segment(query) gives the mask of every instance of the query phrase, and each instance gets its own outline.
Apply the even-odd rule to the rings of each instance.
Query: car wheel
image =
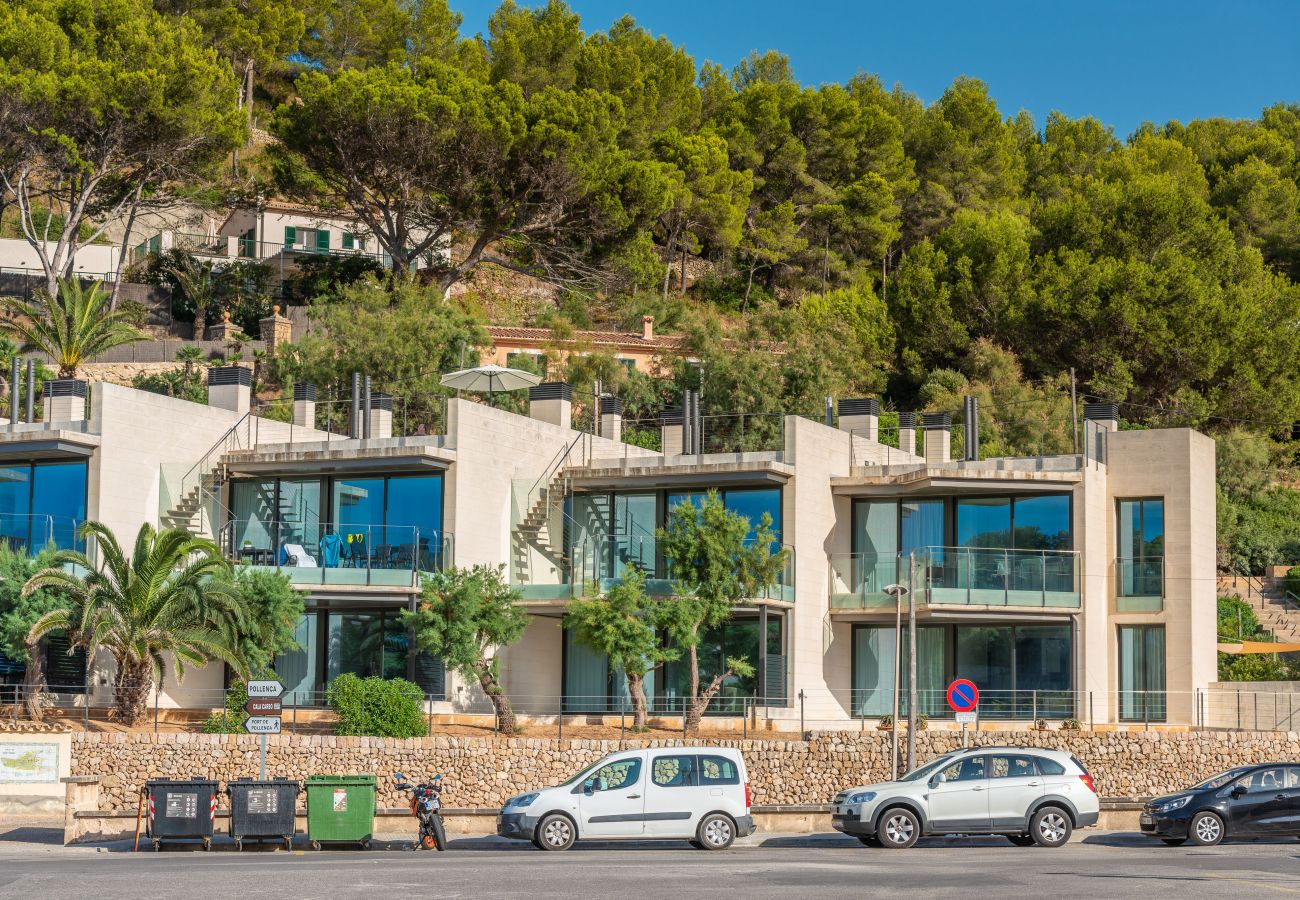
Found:
[[[1221,842],[1225,834],[1224,824],[1221,818],[1214,813],[1209,811],[1199,813],[1191,820],[1189,831],[1189,836],[1193,843],[1202,846],[1213,846]]]
[[[1059,807],[1050,806],[1040,809],[1031,820],[1030,832],[1035,843],[1044,847],[1058,847],[1067,843],[1072,832],[1072,823],[1067,813]]]
[[[880,838],[874,835],[856,835],[857,839],[865,846],[872,848],[880,848],[882,845]]]
[[[1037,843],[1035,839],[1032,835],[1022,834],[1017,834],[1013,835],[1006,835],[1007,839],[1016,846],[1025,847],[1033,846]]]
[[[543,818],[538,826],[538,838],[536,842],[541,849],[548,851],[560,851],[569,849],[577,838],[572,821],[562,814],[552,814]]]
[[[1168,846],[1174,847],[1181,846],[1186,842],[1186,838],[1165,838],[1161,841]]]
[[[713,813],[704,817],[697,829],[697,840],[705,849],[714,851],[728,849],[735,840],[735,828],[730,818],[723,814]]]
[[[877,836],[883,847],[891,849],[906,849],[912,847],[920,837],[920,824],[915,814],[908,809],[899,807],[886,811],[879,822],[877,829]]]

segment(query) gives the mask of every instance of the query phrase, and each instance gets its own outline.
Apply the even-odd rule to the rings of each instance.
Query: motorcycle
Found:
[[[410,805],[412,813],[419,821],[419,837],[413,849],[433,849],[444,851],[447,845],[445,829],[441,817],[441,795],[443,787],[441,774],[435,775],[432,782],[413,784],[406,780],[406,776],[397,772],[394,776],[397,789],[411,792]]]

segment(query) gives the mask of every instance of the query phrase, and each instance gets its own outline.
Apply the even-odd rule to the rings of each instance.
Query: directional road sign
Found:
[[[950,684],[947,690],[947,699],[950,706],[955,712],[971,712],[978,706],[979,692],[975,684],[967,679],[957,679]]]
[[[244,720],[244,726],[250,734],[280,734],[281,718],[277,716],[250,716]]]
[[[250,698],[268,699],[280,697],[284,692],[284,686],[276,680],[255,680],[248,682],[247,693]]]
[[[282,716],[282,702],[279,698],[267,699],[250,698],[244,705],[244,710],[251,716]]]

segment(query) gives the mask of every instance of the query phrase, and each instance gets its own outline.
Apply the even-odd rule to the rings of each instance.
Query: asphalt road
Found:
[[[132,854],[117,845],[107,848],[67,848],[34,842],[33,834],[0,833],[0,898],[192,898],[381,897],[392,900],[408,897],[649,898],[729,897],[756,898],[846,897],[878,892],[917,897],[1147,897],[1178,898],[1300,894],[1300,841],[1241,842],[1210,849],[1168,848],[1129,834],[1085,834],[1061,849],[1017,848],[999,838],[925,839],[910,851],[869,850],[839,835],[756,836],[724,853],[710,853],[671,843],[579,845],[568,853],[550,854],[498,839],[458,839],[447,853],[382,850],[201,852],[182,847]]]

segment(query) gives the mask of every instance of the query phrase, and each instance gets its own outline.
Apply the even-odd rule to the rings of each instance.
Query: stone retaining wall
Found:
[[[395,807],[403,803],[386,776],[398,771],[417,776],[442,772],[447,783],[446,805],[457,808],[498,807],[507,796],[563,781],[586,764],[620,748],[619,742],[441,737],[398,739],[279,735],[268,738],[267,775],[300,779],[312,774],[380,774],[379,805]],[[1300,733],[1222,732],[1047,732],[980,732],[971,744],[1033,746],[1070,751],[1086,764],[1102,797],[1147,796],[1174,791],[1233,765],[1271,760],[1300,760]],[[72,775],[102,775],[101,810],[135,810],[138,787],[150,777],[206,777],[224,781],[234,777],[257,777],[258,738],[245,735],[150,734],[140,735],[87,733],[72,735]],[[816,732],[806,741],[674,741],[626,742],[625,746],[726,746],[739,748],[747,761],[755,805],[827,803],[842,788],[885,778],[891,735],[880,732]],[[918,734],[918,759],[923,761],[961,746],[959,733],[937,731]]]

